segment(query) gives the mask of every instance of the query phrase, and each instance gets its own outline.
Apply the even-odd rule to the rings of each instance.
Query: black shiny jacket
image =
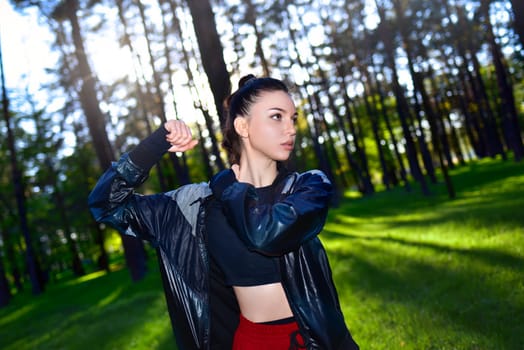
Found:
[[[158,249],[164,274],[164,286],[178,349],[216,349],[210,336],[210,329],[209,280],[210,272],[204,225],[206,199],[213,195],[220,198],[224,202],[226,213],[240,236],[248,247],[268,255],[280,256],[282,283],[308,349],[358,349],[347,328],[341,311],[328,260],[324,249],[317,236],[324,225],[332,186],[323,173],[314,170],[302,174],[292,173],[281,179],[279,197],[273,206],[258,206],[254,188],[249,184],[237,182],[229,169],[218,174],[208,183],[186,185],[167,193],[143,196],[135,193],[134,189],[144,182],[148,175],[148,170],[141,169],[125,155],[104,173],[89,196],[89,205],[92,213],[97,221],[111,225],[122,233],[148,240]]]

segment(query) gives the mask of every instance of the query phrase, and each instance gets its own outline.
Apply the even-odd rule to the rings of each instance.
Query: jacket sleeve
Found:
[[[97,222],[107,224],[117,229],[120,233],[142,238],[156,244],[158,239],[157,234],[163,230],[162,225],[166,225],[165,213],[171,212],[165,207],[171,205],[172,199],[164,194],[142,195],[135,193],[135,188],[141,185],[148,178],[148,171],[140,168],[129,158],[128,154],[124,154],[118,162],[114,162],[110,168],[103,174],[90,194],[88,199],[89,209]]]
[[[314,237],[322,230],[327,214],[328,208],[332,193],[332,185],[323,172],[314,170],[299,175],[290,194],[284,195],[272,205],[265,205],[259,204],[255,188],[248,183],[235,182],[225,189],[222,195],[222,200],[228,217],[240,238],[244,241],[248,248],[267,255],[281,255],[296,249],[304,242]]]
[[[144,196],[135,193],[135,189],[147,179],[150,169],[159,161],[171,145],[166,140],[167,130],[162,125],[128,153],[124,154],[118,162],[114,162],[108,170],[103,174],[90,194],[88,200],[89,207],[96,221],[107,224],[115,228],[121,233],[139,237],[155,243],[155,233],[163,232],[160,226],[169,220],[162,220],[162,215],[167,212],[163,206],[170,206],[171,198],[163,194]]]

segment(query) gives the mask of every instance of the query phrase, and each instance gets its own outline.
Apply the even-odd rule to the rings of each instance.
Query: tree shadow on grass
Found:
[[[95,313],[99,309],[103,309],[113,301],[121,297],[125,290],[124,286],[118,285],[114,279],[120,280],[119,275],[123,272],[113,272],[88,281],[75,283],[71,281],[57,285],[51,285],[41,294],[36,296],[30,295],[17,295],[8,307],[18,309],[20,305],[24,305],[23,310],[27,308],[28,312],[19,313],[12,317],[5,317],[2,323],[2,328],[10,331],[2,335],[2,342],[7,347],[23,340],[23,344],[32,344],[30,348],[57,348],[45,344],[62,341],[64,333],[74,325],[75,321],[80,316],[87,313]],[[66,342],[59,348],[72,348]],[[10,320],[5,322],[6,318]]]
[[[453,348],[488,349],[524,349],[524,339],[519,335],[524,333],[524,260],[522,256],[498,249],[480,248],[468,243],[507,231],[520,233],[524,225],[524,217],[519,214],[524,205],[524,168],[523,164],[492,163],[488,164],[473,164],[454,171],[453,180],[457,190],[457,199],[451,200],[447,197],[443,184],[432,185],[432,196],[426,197],[415,191],[407,193],[402,189],[381,192],[369,197],[347,200],[331,212],[322,239],[326,244],[339,290],[349,289],[366,303],[367,296],[383,301],[384,313],[367,314],[384,333],[388,332],[387,327],[392,325],[399,334],[411,333],[411,349],[428,348],[434,349]],[[473,236],[463,241],[473,248],[454,247],[454,242],[460,239],[454,229],[460,231],[464,225],[469,226],[464,231]],[[386,349],[379,331],[376,338],[369,338],[375,345]],[[388,312],[388,308],[407,314],[398,317]],[[432,339],[422,344],[425,331]],[[461,339],[461,334],[474,342],[469,344]],[[426,241],[425,233],[433,234]],[[415,324],[397,324],[408,321]]]
[[[495,192],[487,194],[471,195],[467,197],[453,201],[443,201],[436,199],[416,199],[404,198],[396,200],[394,195],[383,199],[366,198],[361,200],[350,201],[340,208],[331,211],[328,220],[328,224],[339,224],[346,225],[345,231],[356,233],[368,231],[366,226],[370,224],[380,224],[384,232],[390,229],[402,227],[408,227],[407,231],[412,231],[416,228],[423,229],[429,229],[445,223],[461,226],[468,220],[475,228],[484,229],[492,227],[494,231],[498,228],[519,229],[524,227],[524,215],[517,215],[520,208],[524,208],[524,185],[521,193],[515,193]]]
[[[456,348],[453,336],[446,334],[445,328],[450,327],[471,337],[477,335],[477,349],[524,349],[524,341],[520,336],[524,331],[524,311],[523,290],[515,292],[515,283],[500,284],[498,279],[485,273],[484,265],[492,264],[512,270],[513,282],[524,278],[524,264],[523,259],[503,253],[480,249],[465,250],[438,246],[434,244],[418,243],[392,238],[368,238],[356,236],[343,236],[352,242],[340,249],[328,250],[339,290],[350,289],[353,293],[363,296],[379,298],[387,309],[388,302],[394,305],[400,304],[422,324],[396,324],[398,332],[418,332],[411,338],[415,339],[434,336],[431,341],[435,349],[446,348]],[[448,266],[442,261],[436,264],[421,258],[410,258],[392,249],[381,247],[373,241],[397,245],[406,245],[410,248],[429,250],[434,255],[446,256],[456,262]],[[434,326],[442,325],[445,330],[431,332],[427,335],[422,334],[428,330],[427,324]],[[395,324],[395,314],[390,317],[385,313],[376,317],[392,318],[388,324]],[[427,344],[410,344],[416,349]],[[483,344],[483,339],[489,339],[490,344]],[[332,235],[328,234],[326,239],[336,239]],[[400,320],[407,319],[403,315]]]
[[[444,205],[449,206],[457,205],[455,203],[474,206],[478,203],[487,202],[501,202],[510,201],[512,205],[524,207],[524,163],[491,162],[485,164],[477,162],[472,162],[467,165],[454,171],[452,177],[457,195],[456,199],[452,200],[448,198],[443,181],[431,186],[432,195],[424,196],[420,191],[414,190],[407,192],[402,188],[395,188],[388,191],[379,192],[369,196],[345,200],[334,211],[338,213],[343,213],[362,218],[381,216],[395,216],[408,212],[415,212]]]
[[[176,349],[173,335],[158,271],[151,271],[145,280],[135,283],[130,280],[128,269],[123,269],[82,283],[68,283],[52,286],[41,295],[28,297],[23,300],[16,300],[10,307],[16,308],[21,302],[29,310],[8,319],[1,312],[2,324],[0,340],[0,348],[15,349],[25,348],[38,349],[125,349],[129,348],[144,349]]]
[[[471,191],[472,189],[484,187],[501,179],[508,179],[514,177],[521,177],[524,173],[524,163],[503,161],[484,160],[482,161],[473,161],[462,167],[459,167],[452,171],[452,180],[457,188],[458,191]]]
[[[359,236],[355,235],[338,233],[326,230],[322,234],[323,240],[337,239],[377,242],[382,242],[402,245],[417,248],[431,249],[436,254],[444,255],[451,253],[456,254],[466,258],[481,261],[485,264],[492,264],[507,268],[516,269],[524,272],[524,258],[501,251],[488,248],[464,248],[452,247],[435,243],[427,242],[412,241],[405,239],[390,236],[384,237],[379,237]]]

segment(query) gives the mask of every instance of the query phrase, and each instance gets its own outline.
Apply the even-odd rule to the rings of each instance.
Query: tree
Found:
[[[411,190],[410,175],[429,194],[426,178],[436,180],[435,174],[442,174],[452,194],[448,168],[474,158],[495,157],[506,159],[509,150],[518,158],[523,122],[515,101],[520,98],[523,72],[517,38],[521,14],[519,1],[492,1],[335,0],[229,1],[192,0],[116,1],[116,11],[108,11],[110,2],[82,0],[49,1],[17,0],[18,7],[37,6],[56,39],[51,49],[59,51],[57,66],[48,69],[57,79],[40,89],[49,94],[49,110],[41,109],[47,132],[56,134],[49,143],[58,143],[38,153],[35,133],[15,127],[20,117],[32,121],[36,115],[11,114],[19,171],[26,195],[27,224],[40,265],[55,272],[71,268],[72,247],[77,243],[81,261],[98,260],[100,268],[109,270],[108,253],[104,249],[104,230],[90,218],[85,199],[103,167],[148,135],[168,117],[196,120],[195,132],[202,138],[198,148],[184,156],[164,157],[152,171],[153,180],[144,185],[144,192],[165,191],[191,180],[205,180],[226,166],[219,145],[221,137],[219,128],[224,120],[222,101],[230,94],[229,75],[239,77],[246,68],[257,74],[270,74],[287,82],[299,110],[296,147],[290,166],[302,168],[318,167],[325,171],[340,191],[352,185],[363,193],[372,194],[379,178],[387,189],[400,184]],[[22,285],[23,236],[17,229],[16,200],[9,170],[7,146],[3,145],[0,166],[1,205],[4,268],[8,280],[19,291]],[[113,81],[97,80],[98,63],[92,51],[100,36],[114,35],[116,49],[132,58],[132,67]],[[65,132],[74,139],[73,156],[65,155],[61,144]],[[513,14],[514,23],[497,14],[502,11]],[[74,232],[80,239],[63,244],[65,239]],[[39,239],[48,237],[47,247]],[[64,103],[55,109],[58,100]]]
[[[25,244],[25,254],[26,264],[29,274],[32,287],[32,291],[34,295],[40,294],[44,288],[41,277],[40,268],[32,243],[30,231],[27,220],[26,200],[22,176],[19,169],[15,144],[11,125],[11,121],[9,107],[9,102],[5,84],[4,69],[2,55],[2,48],[0,45],[0,70],[2,89],[2,110],[6,128],[8,146],[10,153],[10,157],[12,177],[17,205],[20,228],[24,238]]]
[[[202,149],[202,153],[205,160],[209,177],[209,179],[212,173],[212,162],[214,162],[219,171],[225,169],[225,166],[220,153],[216,132],[216,128],[211,115],[209,107],[205,107],[203,99],[195,82],[195,80],[191,66],[191,57],[197,57],[196,53],[191,45],[191,51],[187,50],[185,45],[180,45],[180,50],[182,53],[182,60],[188,80],[188,87],[190,90],[193,97],[193,103],[196,108],[202,112],[208,133],[208,137],[211,143],[211,154],[209,155],[204,143],[205,142],[200,142],[200,146]],[[171,22],[172,31],[183,41],[183,34],[179,19],[175,15],[177,7],[174,1],[169,1],[170,11],[173,15]],[[198,125],[197,127],[201,136],[204,134]]]
[[[148,28],[144,5],[140,0],[136,2],[139,9],[140,16],[144,32],[144,36],[147,44],[147,49],[149,61],[153,77],[153,81],[155,94],[154,103],[155,108],[158,112],[161,122],[164,123],[167,121],[167,117],[165,109],[166,102],[165,104],[164,94],[161,87],[161,82],[160,75],[161,69],[157,68],[155,56],[152,49],[152,43],[150,29]],[[175,174],[179,179],[179,184],[186,184],[190,182],[189,173],[187,168],[187,164],[180,164],[180,161],[174,153],[170,153],[169,156],[175,170]],[[170,55],[167,45],[164,45],[165,50],[164,51],[166,61],[165,68],[168,77],[172,76],[171,71],[169,54]],[[167,79],[169,80],[168,84],[173,92],[174,90],[171,79]],[[165,31],[165,21],[162,22]],[[185,155],[182,155],[181,159],[185,159]],[[164,31],[164,39],[167,39],[165,33]]]
[[[1,253],[0,256],[0,308],[5,306],[8,305],[10,298],[11,300],[11,295],[9,283],[8,283],[6,275],[6,271],[4,267],[4,264]],[[0,239],[1,237],[3,242],[5,237],[4,231],[2,227],[0,227]]]
[[[70,23],[71,27],[71,34],[75,49],[74,51],[77,62],[77,72],[80,86],[78,91],[80,103],[85,114],[86,119],[93,141],[94,147],[102,169],[106,169],[110,167],[112,162],[115,158],[105,127],[106,127],[105,119],[100,107],[96,92],[96,81],[89,65],[77,15],[78,4],[78,0],[67,0],[56,7],[52,16],[57,20],[67,19]],[[136,281],[142,279],[145,275],[147,269],[146,262],[146,257],[142,241],[128,236],[123,235],[122,239],[127,265],[129,267],[132,279]]]
[[[482,0],[480,10],[484,20],[485,31],[490,48],[493,64],[495,68],[496,75],[499,92],[500,103],[499,103],[502,122],[503,133],[506,139],[507,146],[513,150],[514,156],[516,161],[520,161],[524,156],[524,146],[522,140],[513,91],[513,87],[507,70],[507,66],[499,45],[496,41],[494,31],[490,19],[490,13],[489,6],[492,1]]]
[[[218,34],[215,20],[211,4],[209,0],[185,0],[190,10],[193,20],[193,24],[200,50],[200,55],[201,61],[208,78],[210,87],[213,94],[221,127],[223,127],[225,122],[225,116],[222,109],[224,101],[231,91],[231,86],[227,69],[223,56],[223,48]]]
[[[513,12],[514,18],[514,27],[519,36],[521,46],[524,51],[524,2],[520,0],[510,0]]]
[[[411,120],[411,113],[409,105],[399,81],[399,74],[395,63],[394,30],[393,24],[387,19],[384,7],[377,0],[375,1],[380,20],[380,24],[378,28],[378,34],[384,46],[385,56],[385,64],[390,70],[392,75],[391,82],[396,101],[396,106],[399,119],[402,127],[404,139],[406,144],[408,161],[411,173],[415,180],[419,182],[423,193],[429,195],[429,189],[418,160],[417,150],[413,138],[409,120]]]

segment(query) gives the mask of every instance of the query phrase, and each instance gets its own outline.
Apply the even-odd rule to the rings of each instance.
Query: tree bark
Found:
[[[0,258],[0,308],[6,306],[9,302],[12,296],[10,291],[9,284],[7,279],[3,261],[1,257]],[[3,228],[0,227],[0,237],[1,235],[3,242],[4,240],[4,245],[8,243],[5,240],[5,236]]]
[[[9,102],[5,85],[4,68],[2,54],[2,49],[0,46],[0,70],[2,89],[2,109],[4,116],[7,135],[7,142],[10,155],[11,171],[17,205],[20,228],[25,244],[25,260],[32,287],[32,291],[34,295],[40,294],[44,288],[41,276],[41,270],[35,253],[27,220],[26,199],[22,175],[19,169],[13,131],[12,133],[9,106]]]
[[[422,126],[422,109],[427,114],[434,114],[433,110],[430,104],[426,101],[423,98],[425,94],[424,88],[415,77],[416,73],[413,54],[413,48],[409,39],[409,31],[411,28],[405,23],[409,21],[404,17],[404,10],[405,10],[399,0],[395,0],[393,5],[396,16],[396,22],[398,25],[401,41],[401,45],[406,53],[408,63],[408,67],[413,85],[414,104],[417,133],[416,136],[422,160],[427,174],[433,183],[437,182],[432,157],[429,151],[423,127]],[[423,107],[421,106],[419,98],[423,99]]]
[[[98,99],[96,93],[96,88],[95,79],[88,62],[84,46],[78,18],[76,13],[78,4],[77,0],[66,0],[58,10],[63,10],[71,24],[72,34],[78,66],[77,67],[81,82],[79,97],[82,108],[85,114],[86,119],[93,142],[94,147],[102,169],[108,169],[115,158],[113,152],[106,130],[106,122],[103,114],[100,108]],[[147,270],[145,249],[142,241],[133,237],[122,235],[122,240],[126,262],[131,274],[132,279],[136,282],[145,276]]]
[[[385,56],[386,64],[391,71],[392,75],[391,82],[396,101],[396,106],[404,136],[408,161],[413,178],[420,183],[422,191],[424,195],[429,195],[430,191],[421,169],[418,159],[416,147],[413,138],[409,122],[410,116],[409,106],[399,81],[398,71],[395,64],[395,58],[393,45],[394,41],[393,28],[387,20],[384,10],[376,0],[375,0],[381,23],[378,28],[385,48]]]
[[[195,81],[190,66],[190,54],[183,44],[181,48],[182,50],[183,58],[186,68],[186,73],[188,77],[189,86],[194,96],[194,104],[202,111],[207,129],[209,133],[209,138],[211,142],[211,152],[214,156],[214,162],[219,171],[225,169],[225,165],[222,159],[214,125],[213,120],[208,110],[203,107],[202,100],[198,89],[195,85]],[[172,27],[177,34],[182,38],[182,31],[178,19],[174,15],[172,22]],[[170,7],[172,14],[176,13],[176,7],[173,1],[169,1]],[[204,147],[204,142],[201,142],[201,147]],[[211,163],[207,165],[211,168]]]
[[[516,32],[518,33],[520,41],[522,48],[520,49],[524,50],[524,1],[520,0],[510,0],[512,6],[514,17],[514,27]]]
[[[223,128],[225,124],[225,115],[223,109],[223,104],[225,100],[229,95],[231,91],[231,85],[226,65],[223,56],[223,48],[217,30],[214,16],[211,5],[209,0],[185,0],[188,6],[193,20],[193,24],[199,46],[202,64],[207,75],[211,90],[213,94],[215,103],[221,126]]]
[[[256,46],[255,52],[259,59],[265,76],[269,76],[271,71],[268,61],[265,55],[264,50],[262,47],[262,42],[263,36],[256,22],[257,17],[256,8],[251,0],[245,0],[246,7],[246,14],[245,18],[246,22],[250,24],[253,29],[255,36],[256,40],[255,44]]]
[[[510,80],[506,65],[500,46],[496,41],[494,31],[489,16],[490,15],[489,8],[490,1],[484,0],[481,3],[481,9],[483,13],[485,28],[486,26],[486,33],[491,52],[493,63],[495,69],[499,91],[500,103],[501,121],[503,132],[508,148],[512,149],[516,161],[520,161],[524,156],[524,147],[521,136],[521,131],[518,118],[512,84]]]
[[[161,87],[161,81],[158,70],[155,63],[155,58],[152,49],[151,34],[147,25],[147,21],[144,8],[142,1],[138,0],[136,3],[139,10],[141,20],[145,35],[147,50],[149,58],[149,62],[153,75],[153,80],[155,91],[154,106],[159,115],[160,119],[164,124],[167,120],[165,109],[165,103],[164,94]],[[189,173],[184,161],[185,155],[182,156],[182,164],[180,164],[180,160],[175,153],[169,153],[169,157],[175,170],[175,174],[180,185],[188,184],[190,182]]]

